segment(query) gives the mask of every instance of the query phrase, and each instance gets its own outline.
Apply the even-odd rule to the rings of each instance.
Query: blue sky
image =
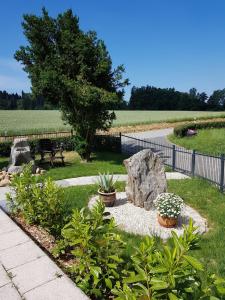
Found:
[[[195,87],[200,91],[210,93],[215,89],[225,88],[225,0],[113,0],[109,1],[101,0],[2,0],[0,6],[0,90],[4,89],[15,92],[29,91],[30,84],[26,74],[22,70],[21,66],[13,59],[13,55],[20,45],[24,45],[26,41],[23,35],[21,24],[23,13],[29,13],[40,14],[41,9],[44,5],[51,15],[55,16],[67,8],[71,8],[80,17],[80,25],[83,30],[93,29],[97,31],[99,37],[105,41],[115,66],[122,63],[126,66],[126,74],[131,82],[131,86],[127,89],[125,98],[129,99],[129,91],[132,85],[139,86],[148,84],[160,87],[173,87],[182,91],[188,91],[190,87]]]

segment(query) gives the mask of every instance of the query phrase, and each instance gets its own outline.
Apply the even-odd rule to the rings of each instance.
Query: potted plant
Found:
[[[177,221],[180,214],[181,214],[181,210],[183,206],[183,201],[181,197],[172,193],[160,193],[154,201],[154,204],[157,209],[158,213],[158,221],[161,226],[169,228],[174,227],[177,225]]]
[[[116,199],[116,193],[115,186],[116,180],[114,180],[114,176],[109,174],[110,173],[104,174],[106,173],[102,174],[99,173],[99,178],[98,176],[97,182],[99,186],[98,192],[100,199],[105,205],[106,207],[110,207],[113,206]]]

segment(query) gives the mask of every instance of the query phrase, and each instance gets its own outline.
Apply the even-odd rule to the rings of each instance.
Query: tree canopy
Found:
[[[73,126],[78,136],[82,139],[85,146],[84,155],[87,159],[90,157],[91,145],[96,130],[107,130],[115,118],[115,113],[107,110],[122,103],[123,87],[128,84],[128,80],[123,78],[124,68],[122,64],[115,69],[112,68],[112,60],[103,41],[99,39],[94,31],[85,32],[80,29],[78,17],[73,14],[72,10],[68,10],[54,18],[50,17],[47,11],[43,8],[41,16],[29,15],[24,15],[24,20],[22,24],[26,38],[28,42],[28,46],[21,46],[19,50],[15,52],[15,58],[24,65],[24,69],[28,74],[32,84],[32,91],[34,95],[43,97],[52,103],[58,104],[62,112],[64,120]]]
[[[223,110],[225,107],[225,90],[220,90],[214,91],[212,95],[209,98],[205,92],[200,93],[194,88],[190,89],[189,92],[190,93],[177,91],[173,88],[159,88],[152,86],[147,85],[147,86],[138,87],[132,86],[130,100],[128,104],[129,109],[142,110],[206,110]]]

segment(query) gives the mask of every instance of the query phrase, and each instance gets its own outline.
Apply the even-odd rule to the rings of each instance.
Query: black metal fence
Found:
[[[156,143],[147,139],[139,139],[135,137],[130,136],[121,134],[121,149],[122,153],[127,154],[134,154],[144,149],[150,149],[155,152],[159,154],[163,161],[165,165],[170,166],[174,170],[182,172],[192,176],[198,176],[218,185],[223,192],[225,187],[224,169],[224,165],[225,155],[215,156],[203,154],[198,152],[194,150],[187,150],[181,147],[174,145]]]

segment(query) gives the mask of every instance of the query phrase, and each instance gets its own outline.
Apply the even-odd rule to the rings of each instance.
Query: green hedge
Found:
[[[189,123],[175,127],[174,130],[174,135],[178,137],[183,137],[187,135],[187,133],[188,129],[192,129],[195,130],[199,129],[214,128],[225,128],[225,121],[216,122],[216,121],[214,122],[201,122],[203,123],[197,122],[193,123]]]
[[[121,151],[121,145],[120,136],[106,135],[96,135],[94,140],[93,147],[93,151],[108,151],[120,153]],[[69,137],[51,138],[51,140],[56,142],[57,143],[63,143],[65,151],[73,151],[75,148],[74,141],[72,137],[71,136]],[[0,143],[0,156],[9,156],[10,154],[12,142],[4,142]],[[32,150],[36,150],[38,143],[38,139],[36,140],[29,140],[29,144]]]
[[[93,149],[95,151],[109,151],[119,153],[121,153],[121,140],[120,136],[116,135],[96,135],[94,140]]]

